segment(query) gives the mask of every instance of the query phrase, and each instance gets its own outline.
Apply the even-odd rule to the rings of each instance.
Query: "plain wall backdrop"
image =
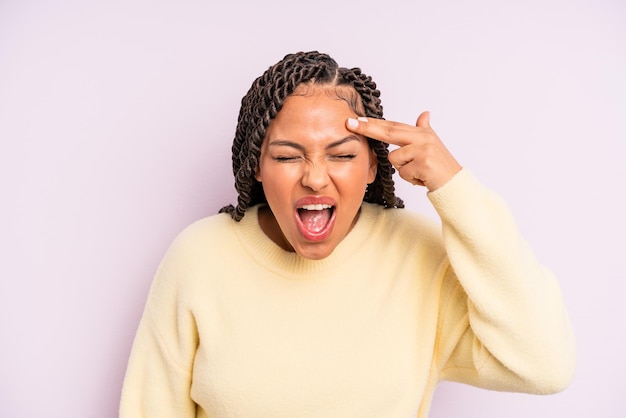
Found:
[[[229,155],[240,101],[254,79],[288,52],[314,49],[330,53],[343,66],[360,67],[379,84],[386,118],[413,124],[419,112],[430,109],[432,126],[459,161],[508,201],[522,231],[539,256],[558,276],[577,336],[578,368],[574,382],[565,392],[552,396],[497,393],[451,383],[442,384],[436,394],[431,417],[626,417],[626,329],[625,194],[626,163],[626,3],[620,0],[432,1],[291,1],[127,0],[0,0],[0,418],[101,418],[116,417],[121,386],[132,341],[155,269],[174,236],[193,220],[210,215],[235,198]],[[409,209],[435,216],[422,189],[398,180],[398,188]]]

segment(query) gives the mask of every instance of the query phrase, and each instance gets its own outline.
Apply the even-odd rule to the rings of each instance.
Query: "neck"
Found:
[[[285,251],[294,252],[293,248],[283,234],[269,206],[260,206],[258,212],[258,220],[261,230],[276,244]]]

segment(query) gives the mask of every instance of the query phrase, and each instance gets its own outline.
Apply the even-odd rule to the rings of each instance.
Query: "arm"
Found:
[[[520,235],[508,209],[498,196],[486,189],[464,169],[443,187],[428,195],[442,219],[444,243],[450,261],[442,303],[445,307],[441,319],[441,345],[446,348],[441,352],[440,365],[442,378],[493,389],[542,393],[558,392],[568,385],[573,375],[575,360],[573,335],[557,282],[551,273],[535,259],[534,254]]]
[[[442,378],[494,389],[546,393],[562,390],[571,380],[575,362],[573,336],[557,283],[549,271],[539,264],[518,231],[508,209],[500,199],[477,182],[453,157],[430,126],[428,111],[419,116],[415,126],[394,122],[366,118],[348,119],[345,126],[354,132],[397,146],[389,155],[389,160],[398,171],[401,177],[412,184],[426,187],[429,191],[429,197],[442,219],[444,242],[450,264],[445,268],[442,297],[443,310],[440,321],[437,363]]]
[[[145,309],[134,342],[125,378],[120,405],[120,418],[196,417],[196,407],[190,396],[193,360],[197,344],[197,332],[193,316],[188,308],[184,289],[181,289],[180,278],[182,274],[178,246],[174,243],[163,260],[153,282]]]

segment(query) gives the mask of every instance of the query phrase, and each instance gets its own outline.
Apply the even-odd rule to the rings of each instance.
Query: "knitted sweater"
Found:
[[[571,381],[575,361],[573,337],[558,285],[549,271],[539,264],[518,232],[507,208],[498,197],[486,189],[465,169],[447,184],[428,196],[442,219],[441,227],[405,209],[387,209],[364,202],[354,228],[328,258],[312,261],[278,248],[259,228],[256,207],[249,209],[240,223],[223,214],[200,220],[183,231],[171,246],[157,271],[134,344],[123,388],[120,412],[121,418],[224,417],[427,417],[435,385],[445,379],[497,390],[550,393],[562,390]]]

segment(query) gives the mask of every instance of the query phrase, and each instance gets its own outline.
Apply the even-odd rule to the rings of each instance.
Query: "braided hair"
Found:
[[[364,75],[358,67],[350,69],[339,67],[335,60],[326,54],[314,51],[289,54],[258,77],[242,100],[232,150],[232,162],[236,188],[238,195],[236,206],[230,205],[223,207],[219,212],[228,212],[235,221],[241,220],[248,208],[260,203],[267,203],[261,184],[255,177],[255,171],[259,163],[262,142],[270,124],[281,109],[287,97],[295,92],[299,86],[326,87],[336,87],[336,94],[345,100],[354,112],[360,116],[383,118],[383,113],[379,91],[371,77]],[[367,137],[369,146],[376,153],[378,165],[375,181],[368,185],[363,201],[381,205],[387,208],[404,208],[403,200],[395,196],[395,188],[392,176],[395,171],[388,159],[388,144]],[[350,92],[356,90],[356,95]]]

